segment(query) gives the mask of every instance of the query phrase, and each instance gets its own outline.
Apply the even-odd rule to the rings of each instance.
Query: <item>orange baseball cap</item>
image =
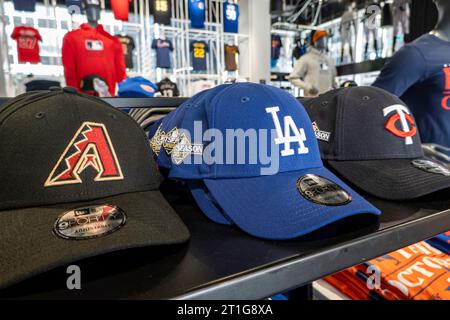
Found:
[[[319,30],[315,32],[312,39],[313,43],[314,43],[320,39],[321,38],[325,36],[328,36],[328,32],[324,30]]]

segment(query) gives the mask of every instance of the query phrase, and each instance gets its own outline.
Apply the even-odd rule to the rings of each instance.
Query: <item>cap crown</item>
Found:
[[[319,141],[319,145],[323,159],[334,160],[368,160],[423,157],[419,133],[413,115],[404,103],[397,97],[381,89],[373,87],[350,87],[331,91],[304,103],[312,122]]]
[[[213,89],[185,116],[182,127],[190,133],[193,145],[203,144],[203,160],[210,154],[215,155],[221,152],[222,156],[215,159],[221,159],[223,163],[203,161],[198,165],[194,163],[194,158],[202,157],[202,155],[191,155],[191,164],[182,163],[173,167],[170,176],[174,178],[186,178],[191,179],[214,178],[253,177],[262,175],[262,169],[271,166],[266,162],[269,158],[278,162],[279,166],[278,172],[292,171],[322,166],[317,143],[309,118],[303,107],[295,98],[281,90],[270,86],[250,83],[237,83],[226,87],[218,92]],[[195,135],[194,121],[200,121],[202,125],[203,137]],[[216,139],[215,135],[209,135],[211,128],[222,134],[223,140]],[[237,129],[240,133],[240,138],[229,139],[234,134],[238,134]],[[272,146],[277,146],[276,154],[272,154]],[[211,140],[206,142],[204,137]]]
[[[160,180],[153,169],[151,151],[145,134],[130,117],[98,99],[79,94],[69,93],[56,91],[27,94],[18,97],[0,110],[0,182],[0,208],[5,209],[91,200],[124,193],[156,189]]]

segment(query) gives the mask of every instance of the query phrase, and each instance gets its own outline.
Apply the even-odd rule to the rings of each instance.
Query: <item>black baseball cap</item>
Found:
[[[0,109],[0,211],[0,289],[52,268],[92,256],[128,248],[182,243],[189,239],[189,231],[158,191],[160,180],[154,168],[152,152],[145,134],[133,119],[99,99],[78,93],[72,87],[47,91],[29,93],[19,96]]]
[[[393,200],[403,200],[416,198],[450,187],[450,170],[441,164],[424,156],[417,126],[412,114],[406,105],[397,97],[381,89],[373,87],[351,87],[333,90],[305,102],[305,107],[311,119],[316,136],[318,140],[322,158],[341,175],[358,187],[371,194],[381,198]]]

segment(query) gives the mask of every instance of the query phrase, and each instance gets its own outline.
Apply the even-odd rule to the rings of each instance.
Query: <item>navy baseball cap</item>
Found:
[[[413,115],[405,104],[397,97],[381,89],[374,87],[351,87],[331,91],[305,102],[305,107],[312,121],[323,159],[342,176],[361,189],[377,197],[393,200],[403,200],[416,198],[450,187],[450,170],[437,162],[424,157],[419,134]]]
[[[150,144],[154,153],[157,157],[156,161],[159,168],[170,170],[172,166],[171,154],[174,147],[179,141],[180,137],[179,129],[186,113],[189,112],[191,117],[200,117],[204,112],[199,113],[200,107],[204,109],[204,97],[208,95],[215,95],[229,85],[221,85],[212,89],[203,91],[195,95],[169,114],[158,123],[154,124],[150,131]],[[228,225],[233,224],[224,214],[217,202],[201,181],[187,183],[186,185],[199,207],[206,216],[213,221],[220,224]]]
[[[321,160],[317,142],[309,117],[303,107],[294,97],[279,89],[266,85],[247,83],[236,83],[228,86],[217,94],[207,94],[192,112],[186,112],[180,128],[181,134],[180,142],[174,147],[171,156],[173,163],[168,177],[175,179],[202,181],[211,195],[220,206],[225,216],[246,232],[255,236],[268,239],[290,239],[306,234],[345,217],[365,213],[379,215],[380,211],[365,200],[324,167]],[[239,143],[227,139],[220,139],[220,135],[234,134],[238,132],[248,134],[245,139],[256,135],[258,140],[253,143],[249,140]],[[264,153],[279,165],[274,171],[270,169],[271,164],[263,157],[255,157],[255,153]],[[202,135],[198,135],[200,125]]]

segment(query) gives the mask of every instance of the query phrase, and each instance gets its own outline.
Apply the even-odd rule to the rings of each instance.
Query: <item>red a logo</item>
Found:
[[[80,175],[84,170],[90,166],[98,173],[94,179],[97,183],[98,181],[123,180],[122,171],[105,125],[97,123],[88,122],[84,122],[78,130],[66,148],[44,184],[45,187],[82,183]]]

